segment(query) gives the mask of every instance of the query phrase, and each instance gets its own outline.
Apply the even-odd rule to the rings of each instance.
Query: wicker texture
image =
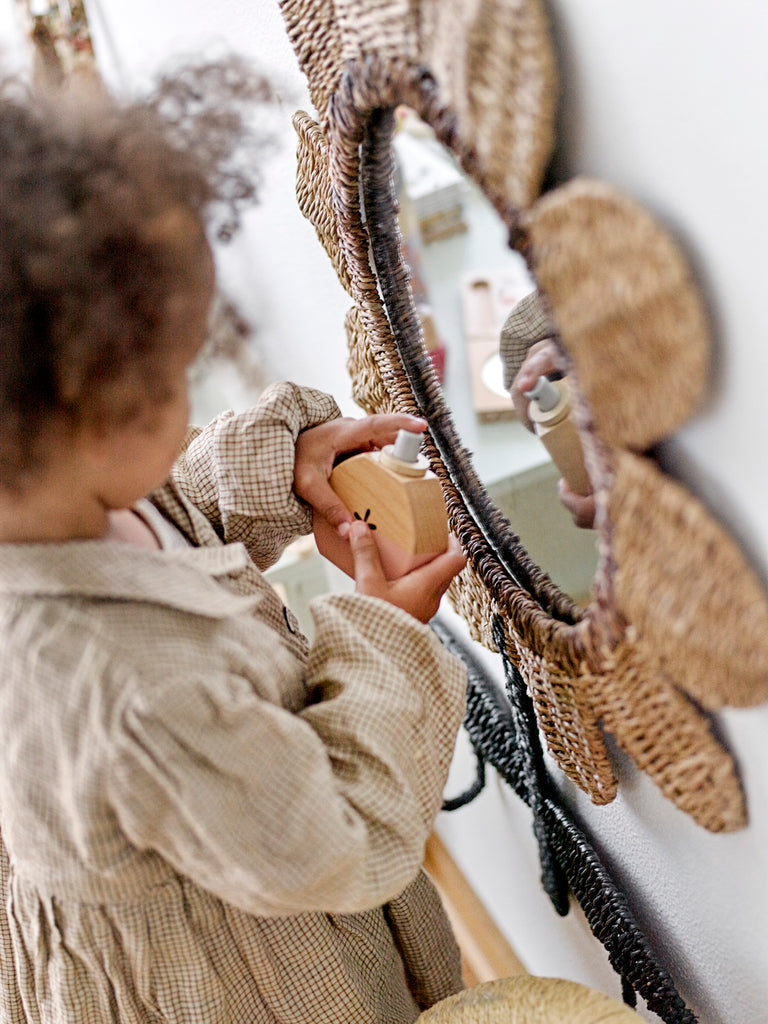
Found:
[[[701,397],[706,380],[711,345],[706,315],[686,262],[673,240],[643,208],[611,185],[577,178],[545,195],[521,216],[522,244],[539,287],[548,301],[564,347],[576,367],[581,391],[589,404],[595,430],[612,446],[643,451],[675,430],[690,416]]]
[[[416,1024],[637,1024],[642,1018],[630,1008],[594,990],[568,980],[527,976],[492,981],[474,987],[442,1001],[420,1015]]]
[[[527,206],[540,190],[542,172],[551,152],[556,95],[556,67],[549,39],[549,25],[540,3],[517,2],[500,5],[494,0],[465,0],[449,3],[440,0],[417,5],[420,20],[419,59],[439,80],[443,98],[456,114],[458,135],[466,147],[476,153],[486,191],[519,208]]]
[[[651,461],[628,452],[616,453],[615,482],[609,494],[609,513],[613,528],[614,577],[613,589],[617,611],[634,624],[667,675],[705,707],[716,708],[725,705],[745,707],[768,699],[768,610],[764,588],[731,537],[712,518],[706,509],[682,487],[665,477]]]
[[[716,736],[711,721],[687,696],[676,688],[664,671],[653,648],[646,642],[640,642],[633,627],[629,627],[620,643],[604,653],[600,672],[581,681],[590,694],[593,707],[605,729],[632,759],[638,768],[652,778],[662,793],[699,824],[713,832],[728,832],[743,828],[747,817],[744,794],[730,754]]]
[[[343,62],[341,33],[336,14],[336,5],[333,0],[280,0],[280,5],[290,40],[297,56],[299,65],[307,79],[311,100],[317,110],[325,110],[330,96],[337,86]]]
[[[495,0],[352,0],[281,0],[281,7],[299,63],[308,80],[311,98],[325,131],[334,123],[333,94],[339,90],[341,77],[353,66],[406,64],[417,72],[428,67],[441,83],[441,98],[456,115],[456,134],[474,161],[473,171],[489,194],[518,208],[527,207],[537,195],[552,148],[556,97],[556,66],[543,5],[537,0],[519,0],[501,5]],[[499,95],[506,99],[502,106],[491,100]]]
[[[351,288],[349,274],[340,248],[336,215],[333,205],[331,183],[328,171],[328,142],[323,132],[314,120],[302,111],[298,111],[293,117],[293,124],[298,136],[297,155],[297,198],[300,211],[315,229],[319,240],[329,257],[343,287],[349,292]]]

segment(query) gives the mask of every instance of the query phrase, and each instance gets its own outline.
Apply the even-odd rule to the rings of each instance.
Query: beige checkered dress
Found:
[[[0,547],[0,819],[5,846],[0,861],[4,908],[0,914],[0,1020],[83,1024],[109,1022],[264,1022],[334,1024],[413,1021],[421,1008],[460,988],[457,950],[434,889],[419,869],[424,843],[437,810],[463,707],[465,674],[425,626],[381,600],[354,595],[328,595],[313,604],[316,634],[311,650],[261,572],[293,536],[310,528],[309,512],[291,493],[294,440],[301,429],[338,415],[333,400],[310,390],[279,384],[249,414],[222,416],[203,431],[193,432],[169,483],[152,500],[195,546],[156,550],[98,541]]]

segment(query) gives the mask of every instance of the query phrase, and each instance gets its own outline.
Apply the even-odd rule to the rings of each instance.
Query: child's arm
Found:
[[[109,795],[123,830],[138,848],[157,850],[175,869],[241,909],[270,917],[311,911],[354,912],[380,905],[402,890],[416,875],[441,797],[464,705],[464,667],[445,652],[431,631],[400,610],[375,599],[353,595],[334,595],[315,602],[315,640],[305,669],[274,641],[274,634],[253,620],[246,635],[254,641],[248,659],[213,674],[204,661],[195,676],[142,685],[135,679],[124,686],[125,705],[118,717]],[[277,693],[294,694],[295,710],[274,703]]]
[[[311,511],[292,491],[295,443],[300,433],[308,428],[338,417],[340,411],[332,398],[316,390],[287,383],[269,386],[253,408],[239,414],[223,413],[205,428],[191,431],[185,448],[172,469],[170,484],[206,516],[225,542],[243,541],[258,566],[263,569],[272,564],[292,539],[311,530]],[[155,498],[162,506],[164,497],[159,491]]]
[[[408,415],[380,415],[359,419],[341,418],[333,398],[312,389],[281,382],[267,389],[255,407],[241,414],[223,413],[204,429],[193,430],[171,473],[171,486],[202,512],[225,542],[243,541],[257,565],[263,569],[274,562],[291,539],[312,529],[312,507],[336,525],[354,520],[351,513],[340,502],[328,483],[335,457],[346,452],[380,447],[394,441],[400,428],[422,431],[426,421]],[[167,487],[153,496],[161,507],[167,499]]]

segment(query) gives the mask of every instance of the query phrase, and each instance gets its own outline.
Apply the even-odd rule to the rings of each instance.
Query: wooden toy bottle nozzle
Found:
[[[446,550],[448,543],[448,522],[440,483],[419,451],[422,434],[400,430],[394,444],[377,451],[358,454],[342,460],[331,473],[330,482],[333,489],[355,517],[366,522],[373,532],[386,578],[394,580]],[[354,575],[353,561],[348,541],[340,537],[333,527],[317,514],[314,521],[315,538],[320,552],[350,576]]]
[[[528,413],[537,434],[547,448],[554,462],[573,493],[584,496],[592,493],[592,486],[584,464],[583,451],[578,433],[570,417],[571,406],[569,386],[566,379],[552,381],[541,375],[532,389],[526,392],[526,396],[531,400]]]

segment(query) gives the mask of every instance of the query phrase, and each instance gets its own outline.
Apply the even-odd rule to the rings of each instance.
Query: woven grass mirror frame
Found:
[[[475,636],[493,649],[492,623],[499,614],[507,627],[507,650],[526,680],[550,752],[564,772],[598,804],[614,799],[617,784],[604,739],[604,728],[675,804],[713,832],[740,828],[747,816],[734,761],[716,737],[705,708],[756,703],[768,697],[767,612],[763,590],[732,541],[691,496],[660,473],[641,451],[689,417],[705,381],[708,352],[706,322],[684,259],[666,234],[645,211],[610,186],[576,180],[537,199],[537,190],[551,145],[554,60],[540,4],[499,1],[458,5],[285,2],[282,7],[322,123],[299,114],[299,204],[312,221],[354,303],[347,320],[352,374],[357,401],[369,411],[419,411],[431,422],[427,453],[443,483],[453,525],[471,561],[451,594]],[[490,199],[532,270],[577,390],[577,418],[598,503],[600,563],[589,608],[579,608],[531,561],[512,528],[488,499],[453,423],[424,347],[400,247],[391,177],[392,110],[399,104],[412,106]],[[611,303],[628,279],[641,281],[628,308]],[[660,368],[664,370],[654,404],[646,399]],[[714,560],[710,584],[702,586],[702,564]],[[596,308],[606,312],[597,324],[583,314]]]

